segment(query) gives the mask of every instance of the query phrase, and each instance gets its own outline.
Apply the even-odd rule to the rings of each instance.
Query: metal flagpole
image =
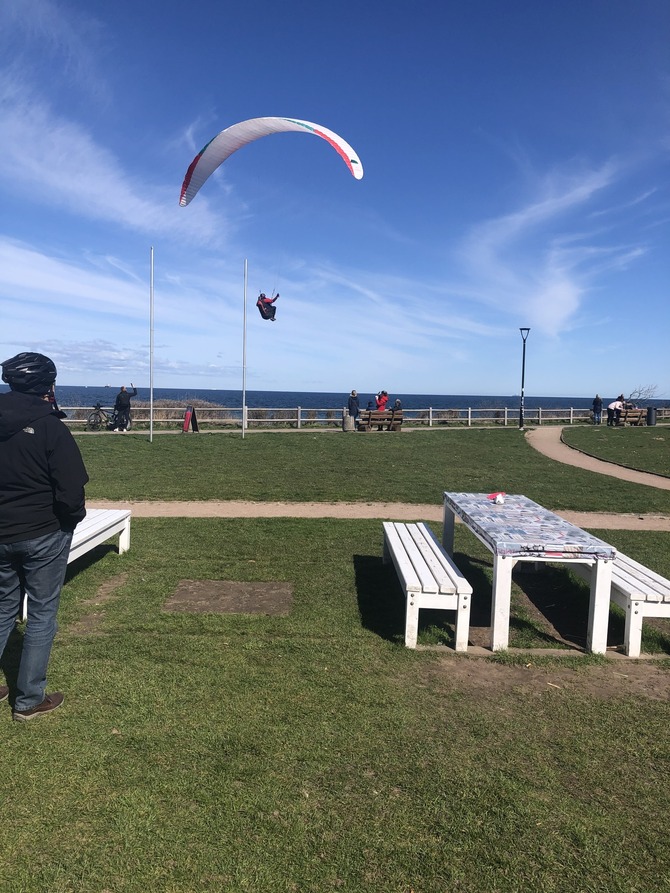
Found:
[[[520,331],[523,342],[522,363],[521,395],[520,402],[519,428],[524,429],[524,413],[525,409],[524,404],[525,369],[526,342],[530,329],[529,327],[524,327],[519,329]]]
[[[243,369],[242,376],[242,437],[244,440],[246,425],[246,338],[247,316],[247,292],[248,262],[246,258],[244,261],[244,295],[243,299],[244,303],[243,314],[243,346],[242,365]]]
[[[150,432],[149,441],[153,442],[153,423],[154,419],[153,402],[153,381],[154,359],[154,249],[151,245],[150,254]]]

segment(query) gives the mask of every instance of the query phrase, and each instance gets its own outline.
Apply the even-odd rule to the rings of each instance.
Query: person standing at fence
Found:
[[[13,719],[27,721],[51,712],[64,702],[63,692],[46,693],[46,673],[57,626],[56,618],[74,529],[86,514],[84,490],[88,477],[77,443],[50,401],[57,370],[51,359],[39,353],[24,352],[2,363],[2,380],[10,385],[10,392],[0,395],[0,656],[4,651],[19,614],[23,592],[27,592],[27,620],[13,693],[7,686],[0,686],[0,702],[13,694]]]
[[[355,427],[358,428],[358,419],[360,412],[360,407],[359,398],[356,390],[353,389],[348,399],[348,410],[349,416],[353,418]]]
[[[115,432],[124,432],[130,427],[130,422],[131,398],[137,396],[137,390],[131,382],[131,387],[134,391],[130,394],[122,385],[115,401],[114,410],[117,414],[116,426],[114,429]]]
[[[593,416],[593,421],[594,425],[600,425],[601,423],[603,402],[599,394],[596,394],[592,404]]]

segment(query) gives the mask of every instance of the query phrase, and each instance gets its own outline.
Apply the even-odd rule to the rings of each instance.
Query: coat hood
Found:
[[[0,440],[6,440],[33,422],[53,413],[53,406],[48,402],[38,397],[16,391],[0,394]]]

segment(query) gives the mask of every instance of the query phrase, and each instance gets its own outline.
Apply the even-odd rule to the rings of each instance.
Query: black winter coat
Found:
[[[89,479],[78,447],[70,431],[55,413],[51,404],[35,396],[12,391],[0,395],[0,543],[11,543],[36,538],[61,529],[71,531],[86,514],[84,488]]]

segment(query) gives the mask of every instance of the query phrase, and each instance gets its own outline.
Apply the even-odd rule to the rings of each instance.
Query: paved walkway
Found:
[[[545,426],[526,431],[526,438],[529,444],[546,456],[556,461],[620,479],[661,489],[670,490],[670,478],[626,468],[619,465],[592,457],[565,444],[561,439],[563,426]]]

